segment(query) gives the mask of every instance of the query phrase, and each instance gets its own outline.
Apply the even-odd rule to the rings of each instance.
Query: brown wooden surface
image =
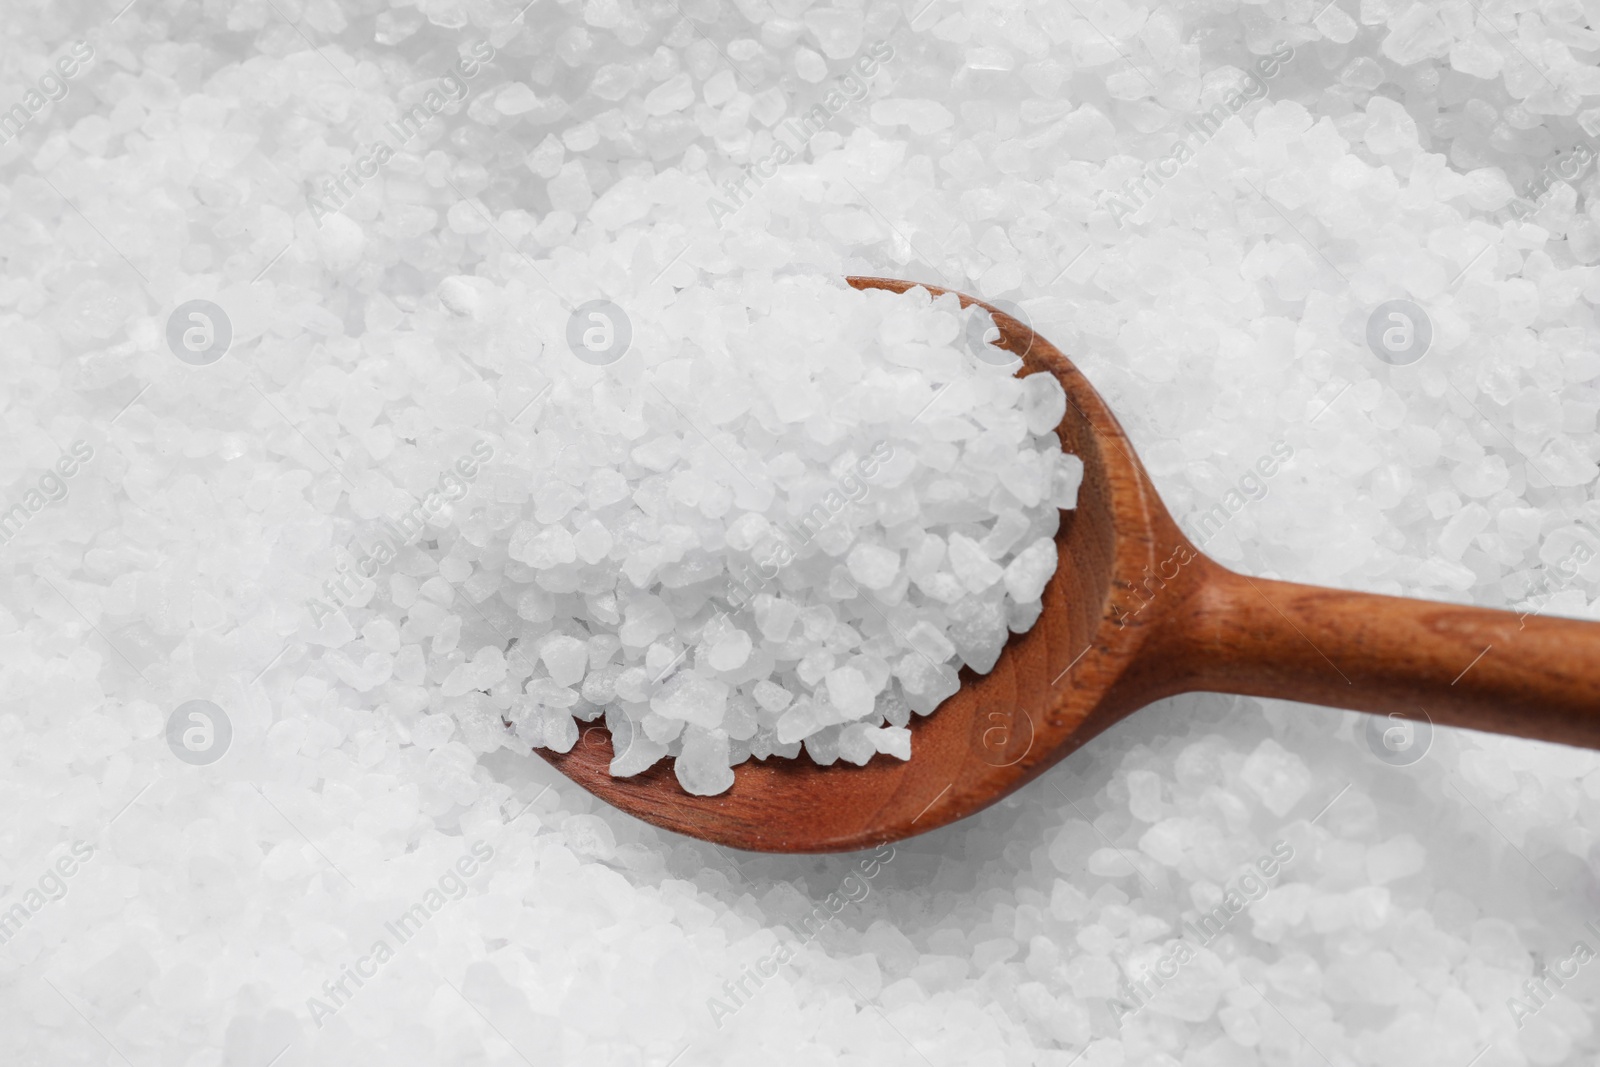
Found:
[[[1043,614],[1029,633],[1012,636],[994,669],[983,677],[963,669],[961,689],[929,717],[913,717],[911,761],[877,756],[865,766],[818,767],[806,757],[745,762],[728,792],[711,798],[685,794],[666,760],[633,779],[610,777],[611,744],[605,729],[591,725],[568,755],[536,750],[557,769],[606,802],[658,826],[731,847],[769,852],[822,852],[858,849],[922,833],[974,813],[1020,787],[1118,720],[1157,698],[1198,689],[1282,698],[1375,712],[1424,713],[1436,722],[1600,748],[1600,625],[1310,587],[1239,576],[1198,554],[1167,513],[1121,428],[1085,378],[1055,347],[1015,320],[984,303],[1001,329],[1000,345],[1023,357],[1022,373],[1054,373],[1070,400],[1060,431],[1064,448],[1084,459],[1085,475],[1076,510],[1065,512],[1057,540],[1061,563],[1045,591]],[[852,286],[905,291],[913,282],[851,277]]]
[[[1200,594],[1144,653],[1160,657],[1179,691],[1198,689],[1277,697],[1379,713],[1424,714],[1436,723],[1600,749],[1600,624],[1323,588],[1238,575],[1205,560],[1208,572]]]

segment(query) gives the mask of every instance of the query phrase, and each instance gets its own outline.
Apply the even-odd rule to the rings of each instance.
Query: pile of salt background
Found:
[[[1441,730],[1392,739],[1359,716],[1232,698],[1189,696],[1148,709],[992,811],[876,856],[784,859],[727,854],[623,820],[513,752],[477,758],[454,722],[332,655],[355,640],[387,644],[382,625],[336,633],[361,584],[331,604],[349,535],[421,500],[480,438],[541,417],[539,362],[586,300],[634,304],[719,279],[759,294],[774,272],[895,274],[1013,301],[1088,374],[1128,428],[1167,502],[1209,553],[1255,574],[1583,617],[1595,613],[1596,337],[1595,12],[1582,4],[983,5],[425,4],[141,2],[123,9],[56,5],[13,12],[0,47],[0,302],[5,544],[0,546],[2,1047],[13,1062],[299,1064],[349,1062],[1129,1064],[1289,1062],[1555,1064],[1593,1056],[1593,871],[1600,765],[1589,753]],[[524,328],[490,328],[470,313],[480,285],[529,293]],[[469,587],[472,575],[428,571],[421,537],[405,577]],[[312,597],[340,609],[309,627]],[[470,491],[495,493],[492,463]]]

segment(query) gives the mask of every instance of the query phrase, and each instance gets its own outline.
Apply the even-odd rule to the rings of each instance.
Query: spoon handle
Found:
[[[1244,576],[1213,563],[1183,612],[1179,612],[1173,641],[1158,642],[1180,659],[1166,663],[1192,689],[1252,695],[1417,718],[1420,711],[1435,723],[1600,749],[1600,623],[1331,589]]]

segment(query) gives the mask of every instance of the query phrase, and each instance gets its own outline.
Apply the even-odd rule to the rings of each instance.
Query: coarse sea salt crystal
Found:
[[[1019,603],[1028,603],[1038,600],[1050,578],[1055,572],[1057,564],[1057,546],[1052,538],[1040,538],[1023,549],[1005,568],[1004,577],[1007,591],[1013,600]]]
[[[729,690],[724,683],[691,670],[674,675],[664,683],[650,701],[651,710],[667,718],[679,719],[707,728],[714,728],[720,724],[726,708]]]
[[[851,667],[839,667],[826,675],[826,690],[829,701],[836,710],[847,719],[859,719],[871,713],[875,702],[875,694],[860,671]]]
[[[725,732],[718,730],[691,729],[687,731],[680,751],[674,764],[675,775],[686,792],[698,795],[713,795],[726,791],[733,783],[733,772],[729,762],[729,738]]]
[[[731,629],[718,636],[714,644],[707,650],[706,662],[714,671],[725,672],[736,670],[748,660],[754,644],[749,634],[740,629]]]
[[[848,566],[852,577],[868,589],[879,590],[889,586],[899,571],[899,554],[891,549],[869,544],[859,544],[851,550],[847,558]]]
[[[979,544],[959,533],[952,533],[948,542],[948,546],[951,568],[956,578],[972,593],[980,593],[992,586],[1003,574],[1002,568],[989,558]]]
[[[551,680],[562,686],[573,686],[582,681],[587,668],[589,656],[588,649],[585,643],[569,636],[559,635],[544,642],[539,653],[540,660],[549,672]]]
[[[1276,741],[1267,738],[1249,755],[1240,772],[1241,780],[1255,793],[1272,813],[1279,816],[1285,815],[1309,790],[1312,779],[1304,761],[1296,754],[1287,750]]]
[[[840,731],[838,743],[839,758],[858,766],[864,765],[878,750],[872,739],[872,728],[859,723],[852,723]]]

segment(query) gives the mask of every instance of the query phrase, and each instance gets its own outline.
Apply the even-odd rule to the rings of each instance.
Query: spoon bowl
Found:
[[[1050,373],[1060,381],[1069,402],[1058,430],[1063,449],[1082,458],[1084,471],[1076,508],[1062,513],[1056,538],[1059,565],[1044,591],[1042,615],[1029,631],[1011,636],[993,669],[984,676],[963,667],[958,691],[929,716],[913,716],[911,760],[876,757],[860,768],[840,761],[824,768],[806,757],[747,761],[735,768],[731,789],[715,797],[686,794],[667,760],[632,778],[611,777],[612,743],[604,725],[588,726],[569,753],[535,750],[556,769],[604,801],[659,827],[752,852],[813,853],[855,850],[920,834],[973,814],[1017,790],[1113,724],[1152,701],[1181,692],[1203,690],[1283,698],[1600,748],[1600,624],[1318,588],[1238,575],[1209,560],[1184,536],[1161,501],[1125,433],[1089,382],[1060,351],[1013,316],[959,293],[962,307],[977,303],[991,314],[1001,336],[993,343],[1021,358],[1019,374]],[[920,283],[852,276],[851,286],[902,292]],[[947,290],[921,285],[937,297]]]

